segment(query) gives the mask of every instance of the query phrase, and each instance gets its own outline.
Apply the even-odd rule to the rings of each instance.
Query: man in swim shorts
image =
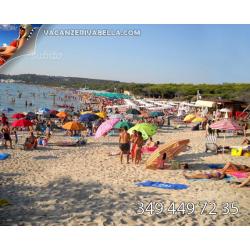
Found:
[[[122,128],[119,136],[119,147],[121,151],[120,156],[120,160],[122,165],[123,159],[123,154],[127,154],[127,165],[129,162],[130,146],[130,135],[127,131],[127,127],[123,127],[125,128]]]

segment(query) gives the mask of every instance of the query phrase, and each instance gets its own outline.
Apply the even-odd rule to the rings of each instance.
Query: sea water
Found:
[[[8,107],[15,110],[6,115],[10,115],[14,113],[21,112],[35,112],[42,108],[56,109],[60,108],[56,105],[64,105],[62,104],[73,105],[76,109],[80,102],[77,100],[68,99],[67,96],[73,96],[73,92],[71,91],[54,88],[47,87],[34,85],[30,85],[16,82],[17,83],[0,83],[0,114],[1,110]],[[54,103],[53,97],[49,94],[55,94],[55,106]],[[25,104],[27,100],[28,105]]]

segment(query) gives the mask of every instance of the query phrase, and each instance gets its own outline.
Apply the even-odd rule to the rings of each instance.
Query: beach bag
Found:
[[[241,156],[242,154],[242,148],[238,148],[237,150],[237,148],[233,148],[231,151],[231,156]]]

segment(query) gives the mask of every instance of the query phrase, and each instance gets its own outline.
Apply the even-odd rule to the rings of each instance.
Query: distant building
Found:
[[[130,91],[124,90],[123,94],[124,93],[126,95],[132,96],[130,95],[132,95]]]

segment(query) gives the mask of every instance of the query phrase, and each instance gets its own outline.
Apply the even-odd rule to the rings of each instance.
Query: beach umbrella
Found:
[[[30,121],[25,119],[22,119],[14,121],[11,125],[13,127],[26,127],[33,126],[33,123]]]
[[[220,109],[220,112],[231,112],[231,110],[227,108],[224,108]]]
[[[137,124],[133,127],[128,130],[128,131],[131,135],[134,130],[138,131],[142,133],[143,140],[147,140],[150,137],[154,135],[157,131],[157,127],[155,125],[148,123],[141,123]]]
[[[12,117],[12,118],[16,119],[20,119],[25,117],[25,115],[21,113],[15,113],[17,114],[13,114]]]
[[[60,108],[59,107],[58,112],[65,112],[67,110],[64,108]]]
[[[97,139],[102,136],[108,133],[120,120],[119,118],[113,118],[115,119],[110,119],[103,122],[98,128],[95,135],[95,139]]]
[[[70,122],[68,122],[63,125],[62,128],[63,128],[67,130],[75,130],[79,131],[80,130],[84,130],[85,128],[81,123],[74,121]]]
[[[50,111],[50,109],[46,108],[41,108],[37,111],[40,113],[46,113]]]
[[[153,117],[164,116],[164,113],[159,111],[152,111],[154,112],[150,112],[150,116]]]
[[[118,129],[122,128],[127,127],[128,129],[134,126],[135,125],[127,121],[120,121],[113,127]]]
[[[49,113],[53,115],[57,115],[55,114],[60,113],[56,110],[50,110]]]
[[[210,128],[215,129],[223,130],[228,131],[242,130],[243,128],[238,124],[232,120],[230,119],[225,119],[221,120],[210,125]]]
[[[101,118],[103,118],[103,119],[107,117],[107,114],[104,112],[97,112],[96,115],[97,115]]]
[[[32,119],[36,118],[36,114],[33,112],[28,112],[26,116],[26,119]]]
[[[98,119],[100,119],[98,118],[100,117],[95,114],[90,113],[86,113],[86,114],[81,115],[79,119],[79,121],[84,122],[89,122],[94,121]]]
[[[64,111],[62,111],[56,114],[56,116],[60,118],[63,118],[67,117],[68,114]]]
[[[85,114],[93,114],[93,112],[91,111],[84,111],[79,113],[82,115]]]
[[[230,119],[224,119],[222,120],[221,120],[210,125],[210,128],[215,129],[227,131],[230,131],[243,130],[243,128],[235,122]],[[224,133],[224,137],[223,154],[224,152],[224,148],[226,135]]]
[[[183,121],[186,122],[191,122],[196,116],[193,114],[189,114],[186,116],[185,117]]]
[[[7,112],[8,113],[14,111],[12,108],[6,107],[0,110],[3,112]]]
[[[205,121],[206,119],[201,117],[197,117],[195,118],[190,122],[195,123],[200,123]]]
[[[119,119],[123,119],[125,117],[121,114],[109,114],[109,118],[112,119],[117,119],[115,118]]]
[[[138,110],[136,109],[135,109],[130,109],[125,112],[128,114],[138,115],[142,113]]]

